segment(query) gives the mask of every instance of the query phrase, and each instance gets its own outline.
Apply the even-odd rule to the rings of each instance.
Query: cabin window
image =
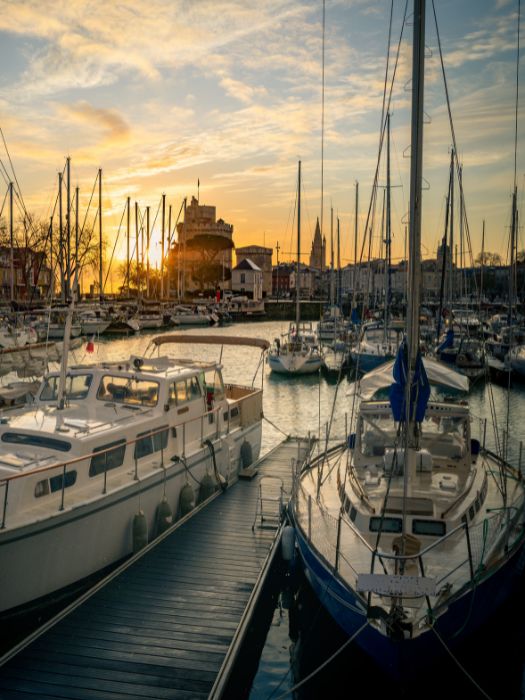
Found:
[[[195,376],[182,380],[180,380],[170,385],[169,392],[169,403],[171,404],[182,405],[186,403],[202,396],[201,388],[197,377]]]
[[[65,399],[76,400],[83,399],[87,397],[93,376],[92,374],[77,374],[66,376],[65,389]],[[56,401],[58,397],[59,376],[54,375],[45,379],[39,396],[40,400],[47,401]]]
[[[159,386],[158,382],[127,377],[106,375],[101,380],[97,393],[97,398],[104,401],[108,401],[136,406],[145,406],[152,407],[156,406],[158,402]]]
[[[369,529],[373,532],[377,532],[380,531],[384,533],[398,533],[402,532],[402,518],[393,518],[389,517],[381,518],[381,517],[370,517]]]
[[[446,535],[446,524],[441,521],[437,521],[417,519],[413,519],[412,524],[412,532],[416,535],[421,535],[436,536],[440,537]]]
[[[93,449],[93,453],[101,453],[99,454],[94,454],[91,460],[89,472],[89,476],[92,477],[121,466],[124,460],[126,441],[123,439]]]
[[[139,434],[137,437],[139,438],[135,444],[134,457],[139,459],[159,451],[167,447],[168,435],[168,428],[167,426],[158,432],[156,430],[152,435],[151,431]]]
[[[35,497],[39,497],[62,490],[63,483],[65,489],[71,486],[76,482],[77,474],[77,470],[73,470],[65,473],[65,477],[61,474],[54,476],[49,479],[45,479],[38,482],[35,487]]]
[[[10,432],[5,432],[1,437],[2,442],[31,446],[65,452],[70,451],[71,447],[71,443],[41,435],[34,435]]]
[[[213,401],[218,401],[223,399],[225,394],[224,391],[224,386],[222,376],[220,370],[210,370],[204,374],[204,383],[206,391],[206,397],[209,411],[212,407]]]
[[[351,521],[354,522],[356,518],[357,512],[355,507],[353,505],[350,509],[350,511],[349,516]]]

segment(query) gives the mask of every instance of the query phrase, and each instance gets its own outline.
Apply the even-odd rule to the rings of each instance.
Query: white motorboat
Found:
[[[45,375],[32,406],[10,411],[0,421],[0,615],[7,617],[41,605],[131,555],[201,500],[236,480],[240,470],[257,458],[261,447],[262,388],[223,384],[220,363],[143,356],[112,362],[75,366]],[[181,335],[156,337],[152,342],[153,350],[167,343],[247,344],[267,349],[267,340],[190,337]]]

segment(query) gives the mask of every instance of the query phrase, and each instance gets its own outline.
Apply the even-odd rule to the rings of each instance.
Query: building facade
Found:
[[[235,249],[237,264],[238,266],[244,259],[249,259],[259,267],[262,272],[262,294],[263,298],[272,294],[272,261],[273,249],[261,246],[253,245],[240,247]]]
[[[256,301],[261,300],[263,295],[263,273],[259,266],[248,258],[244,258],[232,271],[232,291],[239,294],[244,295]]]

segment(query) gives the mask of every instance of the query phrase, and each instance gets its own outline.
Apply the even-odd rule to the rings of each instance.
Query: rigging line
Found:
[[[280,428],[274,423],[265,415],[263,415],[263,418],[275,429],[280,432],[286,437],[290,437],[290,434],[287,433]]]
[[[4,208],[7,198],[9,191],[9,189],[6,190],[6,191],[2,205],[2,206],[0,209],[0,216],[1,218]]]
[[[488,695],[479,685],[460,662],[454,655],[445,642],[439,634],[434,626],[430,629],[432,629],[436,635],[438,639],[452,659],[458,667],[467,677],[482,695],[489,700],[491,700],[491,696]]]
[[[19,191],[21,192],[21,190],[11,158],[4,135],[2,128],[0,126],[0,134],[1,134],[4,146],[11,168],[13,176]],[[25,206],[24,204],[24,208],[25,210]]]
[[[281,700],[289,695],[301,687],[313,678],[327,666],[356,639],[363,629],[370,623],[367,620],[352,636],[343,643],[339,649],[335,651],[332,655],[298,683],[281,695],[276,698],[276,700]]]
[[[387,111],[389,111],[391,102],[394,83],[399,61],[401,45],[404,29],[406,25],[406,21],[408,4],[408,0],[406,0],[402,24],[396,53],[396,57],[390,87],[387,105]],[[386,120],[383,120],[382,127],[380,131],[380,137],[378,157],[372,188],[372,193],[377,187],[380,163],[380,156],[386,128]],[[368,209],[367,217],[364,228],[364,233],[359,262],[362,263],[366,238],[371,214],[373,194]],[[388,56],[390,52],[390,46],[388,46]],[[386,82],[383,90],[386,91]]]
[[[127,207],[127,204],[124,208],[117,232],[117,234],[113,248],[106,275],[106,278],[103,286],[105,288],[108,280],[114,255],[119,238],[122,224]]]
[[[444,83],[444,87],[452,139],[454,149],[456,170],[459,172],[460,166],[459,162],[457,144],[450,103],[450,99],[444,64],[441,42],[437,17],[434,0],[432,0],[432,5],[434,17],[442,74]],[[462,182],[462,178],[459,178],[460,192],[460,196],[462,201],[463,215],[463,219],[465,223],[466,235],[472,264],[473,264],[472,255],[472,248],[469,224],[468,223],[467,213]],[[475,289],[477,294],[477,282],[474,277]]]

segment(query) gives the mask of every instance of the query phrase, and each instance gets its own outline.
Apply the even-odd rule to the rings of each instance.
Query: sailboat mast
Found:
[[[127,215],[126,238],[126,249],[127,271],[127,282],[128,294],[129,296],[130,284],[130,198],[128,195],[127,200]]]
[[[12,180],[9,184],[9,193],[10,211],[9,220],[10,242],[10,301],[13,302],[15,297],[14,292],[15,287],[14,282],[15,273],[14,266],[14,220],[13,197],[13,183]]]
[[[98,173],[99,183],[98,181],[99,209],[99,301],[102,302],[103,298],[103,254],[102,239],[103,235],[102,218],[102,169],[99,169]]]
[[[355,308],[356,304],[357,285],[357,281],[358,241],[358,214],[359,192],[359,183],[360,182],[356,181],[355,186],[355,211],[354,234],[354,265],[353,288],[353,299],[352,308]]]
[[[300,230],[301,208],[301,160],[298,163],[298,183],[297,206],[297,269],[296,292],[296,331],[299,335],[300,311],[300,251],[301,247],[300,240]]]
[[[409,394],[419,346],[419,328],[421,248],[422,180],[423,130],[425,27],[425,0],[415,0],[414,5],[413,65],[412,84],[411,150],[410,205],[409,234],[409,293],[407,313],[407,331],[409,355],[409,376],[406,386]],[[410,419],[412,428],[409,432],[409,441],[413,435],[414,421]],[[410,406],[410,400],[406,401],[408,411]]]
[[[387,173],[386,196],[386,254],[387,276],[387,284],[385,306],[385,328],[388,326],[391,302],[392,302],[392,276],[391,253],[391,193],[390,170],[390,113],[387,112],[386,120],[387,132]]]

